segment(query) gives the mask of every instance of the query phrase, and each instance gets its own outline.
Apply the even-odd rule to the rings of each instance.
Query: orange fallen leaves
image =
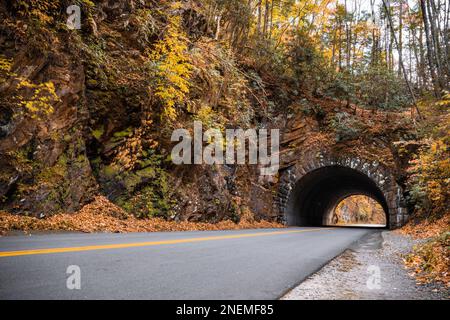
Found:
[[[432,282],[442,282],[448,289],[450,286],[450,213],[436,221],[424,220],[416,224],[411,222],[396,232],[418,239],[427,239],[429,240],[414,247],[413,251],[404,258],[405,266],[411,271],[410,275],[414,276],[418,284],[424,284]]]
[[[437,220],[433,219],[424,219],[416,223],[413,221],[408,222],[405,226],[395,231],[401,234],[410,236],[416,239],[424,239],[438,236],[440,234],[449,229],[450,223],[450,212],[441,218]]]
[[[103,196],[97,196],[92,203],[86,205],[79,212],[72,214],[58,214],[47,218],[41,219],[31,217],[15,215],[5,212],[0,212],[0,234],[5,234],[9,231],[18,230],[27,232],[39,230],[49,231],[54,230],[88,232],[112,232],[116,233],[139,232],[176,231],[209,230],[226,230],[239,229],[262,228],[280,228],[284,227],[281,223],[265,221],[250,221],[243,219],[237,224],[228,220],[217,223],[196,222],[182,221],[178,222],[174,221],[167,221],[161,218],[139,219],[127,213],[122,209],[111,202]]]

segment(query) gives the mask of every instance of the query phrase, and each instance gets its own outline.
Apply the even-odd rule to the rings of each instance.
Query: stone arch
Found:
[[[396,182],[390,170],[376,161],[368,161],[355,156],[340,157],[319,153],[315,156],[311,156],[305,161],[299,161],[281,172],[278,193],[275,200],[275,204],[285,223],[289,225],[325,225],[325,216],[341,199],[354,194],[363,194],[372,197],[381,204],[386,214],[387,227],[393,229],[403,225],[409,219],[401,187]]]

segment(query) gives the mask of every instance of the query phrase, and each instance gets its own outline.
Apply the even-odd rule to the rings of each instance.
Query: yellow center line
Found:
[[[254,233],[240,234],[219,236],[215,236],[195,238],[180,239],[156,241],[145,242],[127,243],[115,244],[99,245],[72,247],[50,248],[13,251],[0,251],[0,257],[5,257],[29,255],[47,254],[56,253],[72,252],[114,249],[137,247],[154,246],[161,245],[185,243],[218,240],[243,238],[258,237],[263,236],[278,235],[307,232],[330,230],[335,228],[318,228],[314,229],[295,230],[285,231],[261,232]]]

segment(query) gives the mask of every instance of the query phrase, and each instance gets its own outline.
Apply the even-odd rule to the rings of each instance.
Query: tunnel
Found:
[[[288,225],[295,226],[319,226],[330,225],[333,212],[335,207],[344,199],[352,195],[364,195],[370,197],[378,202],[384,210],[386,217],[386,225],[389,226],[389,222],[388,205],[383,193],[372,179],[363,173],[351,168],[340,166],[325,166],[309,172],[303,176],[294,184],[287,203],[286,210],[286,221]]]

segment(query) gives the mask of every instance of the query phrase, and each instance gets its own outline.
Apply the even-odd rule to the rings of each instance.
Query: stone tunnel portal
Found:
[[[373,180],[363,173],[354,169],[342,166],[335,165],[322,167],[309,172],[300,178],[292,187],[286,207],[285,214],[286,221],[288,225],[304,226],[320,226],[332,224],[332,217],[335,207],[344,199],[352,195],[365,195],[374,199],[382,206],[386,215],[386,225],[389,226],[389,211],[388,204],[382,191]]]

